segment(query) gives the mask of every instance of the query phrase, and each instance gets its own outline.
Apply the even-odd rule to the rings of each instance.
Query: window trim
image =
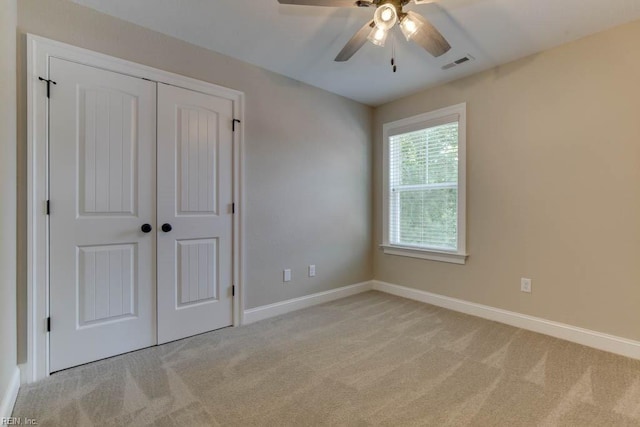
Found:
[[[468,256],[466,249],[466,102],[448,107],[403,119],[383,124],[383,195],[382,199],[383,225],[383,241],[380,246],[385,254],[403,256],[459,264],[465,264]],[[389,175],[390,171],[389,157],[390,137],[397,135],[440,125],[446,123],[450,123],[456,115],[459,123],[458,146],[458,192],[457,251],[439,250],[435,248],[426,248],[401,245],[392,245],[389,241],[389,213],[390,191]]]

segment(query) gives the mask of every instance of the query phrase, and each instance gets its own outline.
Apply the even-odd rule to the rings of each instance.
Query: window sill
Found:
[[[451,252],[432,250],[422,249],[407,247],[387,245],[384,244],[379,246],[383,249],[384,253],[390,255],[401,256],[451,263],[464,265],[468,256],[467,254],[463,254]]]

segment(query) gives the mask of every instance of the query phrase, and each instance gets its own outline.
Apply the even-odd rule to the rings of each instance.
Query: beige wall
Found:
[[[245,238],[246,308],[254,307],[371,279],[372,275],[371,258],[371,109],[341,97],[224,56],[65,1],[55,0],[20,0],[18,14],[20,37],[19,134],[21,215],[25,212],[26,116],[24,75],[25,59],[25,33],[31,33],[242,91],[246,94],[245,145],[246,233]],[[20,338],[24,340],[25,266],[20,265]],[[293,281],[284,285],[282,281],[282,268],[293,268]],[[305,278],[307,264],[317,264],[317,278]],[[20,226],[20,241],[24,242],[26,228],[24,222]],[[24,260],[25,250],[21,246],[20,255]],[[20,349],[24,352],[25,344],[21,341]]]
[[[640,81],[640,57],[637,46],[640,35],[639,21],[452,83],[416,94],[380,107],[374,117],[375,206],[374,275],[376,279],[634,339],[640,340]],[[467,189],[468,211],[468,264],[463,266],[384,255],[377,247],[381,240],[381,136],[383,123],[455,104],[468,102],[468,176]],[[533,293],[529,295],[519,292],[520,277],[532,277]]]
[[[0,303],[0,403],[4,399],[9,383],[17,368],[16,357],[16,0],[4,0],[0,9],[0,77],[0,137]],[[0,413],[0,417],[9,415]]]

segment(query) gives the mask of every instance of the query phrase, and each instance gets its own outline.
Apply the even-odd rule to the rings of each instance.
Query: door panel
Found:
[[[218,295],[217,272],[218,268],[217,257],[217,243],[218,239],[205,239],[203,240],[189,240],[177,241],[177,266],[178,270],[177,279],[179,284],[177,306],[182,306],[208,300],[217,300]]]
[[[170,224],[172,228],[169,232],[158,231],[158,342],[162,343],[232,325],[232,319],[232,198],[232,135],[233,103],[229,100],[167,85],[159,84],[158,90],[158,224]]]
[[[95,246],[81,247],[77,250],[78,282],[83,285],[78,287],[79,298],[78,311],[79,327],[98,323],[106,319],[134,316],[137,310],[134,297],[137,293],[136,283],[133,267],[135,263],[135,245],[131,244],[121,245]]]
[[[216,162],[218,154],[217,142],[218,137],[217,128],[219,118],[217,113],[210,111],[188,107],[177,106],[176,117],[177,136],[178,168],[176,189],[177,193],[177,215],[199,215],[204,214],[217,215],[217,191]]]
[[[156,203],[155,171],[156,113],[156,84],[151,82],[58,59],[50,58],[50,76],[57,83],[50,99],[50,310],[52,327],[50,337],[50,371],[54,371],[156,344],[155,233],[142,233],[140,226],[149,222],[155,229]]]
[[[80,211],[82,215],[93,214],[121,214],[134,215],[135,200],[136,192],[134,186],[137,166],[134,162],[135,154],[134,150],[137,131],[137,99],[133,95],[97,87],[78,86],[79,106],[78,110],[80,131],[79,149],[80,159],[79,166],[80,170],[79,183],[81,187],[80,196]]]

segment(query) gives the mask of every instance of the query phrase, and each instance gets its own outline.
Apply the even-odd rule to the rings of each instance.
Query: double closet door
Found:
[[[58,59],[50,58],[50,79],[55,81],[49,101],[49,184],[50,203],[49,234],[50,372],[232,325],[232,203],[233,101],[226,99]]]

